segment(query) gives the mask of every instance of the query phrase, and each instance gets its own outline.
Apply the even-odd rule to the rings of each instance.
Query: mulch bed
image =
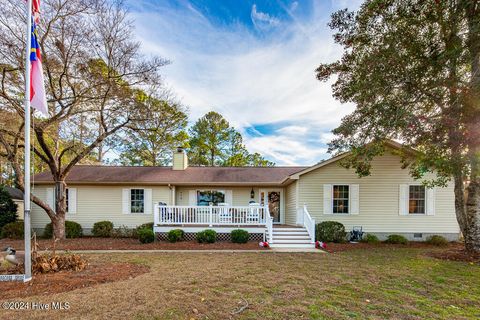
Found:
[[[149,271],[148,267],[143,265],[130,263],[95,263],[87,266],[85,270],[77,272],[73,271],[62,271],[55,273],[42,274],[34,275],[32,280],[26,283],[20,282],[1,282],[0,299],[29,297],[27,296],[40,295],[45,296],[49,294],[64,292],[105,283],[130,279]]]
[[[327,243],[326,251],[330,253],[334,253],[354,250],[363,249],[394,248],[416,248],[433,249],[425,253],[427,256],[444,260],[459,261],[473,263],[480,263],[480,254],[474,254],[466,252],[463,243],[451,243],[446,247],[438,247],[422,242],[411,242],[407,245],[401,245],[381,243],[376,244],[360,243]]]
[[[84,237],[82,238],[61,240],[56,243],[56,250],[156,250],[244,250],[268,250],[259,246],[258,242],[249,242],[245,244],[240,244],[228,242],[218,242],[211,244],[201,244],[194,241],[183,241],[175,243],[171,243],[164,241],[156,241],[152,243],[144,244],[140,243],[138,239],[126,238],[106,238]],[[23,240],[0,239],[0,248],[11,246],[19,251],[23,249],[24,245]],[[50,239],[38,239],[38,250],[53,250],[53,241]]]
[[[451,246],[447,249],[441,251],[437,251],[429,252],[428,255],[435,258],[444,260],[459,261],[467,262],[472,263],[476,263],[480,264],[480,253],[474,254],[476,253],[471,253],[467,252],[462,244],[458,244]]]
[[[327,246],[326,251],[332,253],[347,251],[360,249],[364,249],[389,248],[435,248],[434,246],[427,244],[423,242],[411,242],[407,245],[402,245],[382,243],[375,244],[365,243],[327,243],[326,246]]]

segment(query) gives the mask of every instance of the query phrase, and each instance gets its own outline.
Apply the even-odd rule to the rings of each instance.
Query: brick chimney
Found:
[[[186,153],[183,147],[177,147],[176,151],[174,151],[173,156],[173,165],[172,169],[175,170],[185,170],[188,166],[188,158]]]

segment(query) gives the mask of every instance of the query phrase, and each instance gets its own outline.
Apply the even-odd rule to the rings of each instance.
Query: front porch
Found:
[[[257,204],[253,204],[248,206],[231,206],[227,205],[211,206],[172,206],[155,204],[154,209],[154,231],[159,239],[164,239],[166,234],[171,230],[176,229],[182,229],[189,240],[194,239],[196,233],[206,229],[211,229],[216,231],[218,235],[218,240],[228,241],[231,231],[238,229],[242,229],[248,231],[251,235],[250,240],[266,241],[273,247],[314,247],[315,220],[311,218],[305,205],[299,212],[302,217],[302,225],[298,226],[290,226],[283,224],[275,224],[274,219],[270,214],[268,205],[262,206]]]
[[[268,206],[253,205],[247,206],[230,206],[226,205],[214,206],[167,206],[156,204],[154,208],[154,232],[161,234],[166,233],[173,229],[181,229],[187,234],[193,234],[206,229],[213,229],[219,234],[230,234],[233,229],[243,229],[252,234],[260,234],[264,241],[269,241],[268,235],[268,230],[272,230],[273,226],[273,219],[270,215]]]

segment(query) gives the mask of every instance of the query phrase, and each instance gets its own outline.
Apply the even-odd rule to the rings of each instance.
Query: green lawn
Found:
[[[147,265],[151,268],[150,272],[129,280],[115,282],[48,296],[40,296],[21,299],[46,302],[55,301],[68,301],[72,307],[69,311],[28,312],[28,319],[42,318],[57,319],[69,318],[104,319],[325,319],[480,319],[480,265],[460,262],[443,261],[425,256],[425,252],[438,249],[391,248],[357,250],[331,254],[305,253],[162,253],[90,255],[89,260],[128,261]],[[27,312],[0,313],[2,318],[11,319],[21,316],[27,316]],[[232,314],[245,305],[246,300],[249,306],[238,314]]]

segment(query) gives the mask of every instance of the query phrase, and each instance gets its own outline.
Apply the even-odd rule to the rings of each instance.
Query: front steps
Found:
[[[271,248],[315,248],[314,242],[309,235],[306,229],[302,227],[277,227],[273,226],[273,230],[272,234],[273,242],[269,244]]]

